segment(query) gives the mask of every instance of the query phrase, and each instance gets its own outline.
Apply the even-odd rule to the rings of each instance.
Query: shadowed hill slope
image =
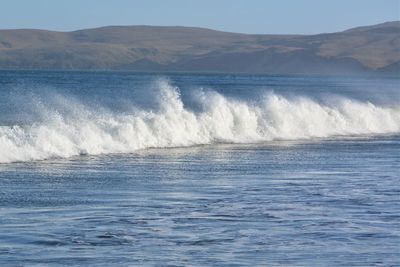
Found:
[[[184,27],[130,26],[113,26],[67,32],[22,29],[16,30],[0,30],[0,69],[16,69],[117,70],[152,71],[200,71],[278,73],[318,73],[322,74],[337,73],[398,73],[400,64],[400,22],[396,21],[370,26],[360,27],[337,33],[310,35],[271,35],[230,33],[200,28]]]

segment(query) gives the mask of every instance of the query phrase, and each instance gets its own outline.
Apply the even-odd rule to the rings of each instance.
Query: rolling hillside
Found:
[[[322,74],[375,73],[396,74],[400,69],[400,22],[396,21],[370,26],[354,28],[343,32],[313,35],[284,35],[244,34],[223,32],[201,28],[181,27],[135,26],[113,26],[69,32],[58,32],[32,29],[0,30],[0,69],[48,69],[71,70],[121,70],[144,71],[186,71],[219,72],[272,73],[318,73]]]

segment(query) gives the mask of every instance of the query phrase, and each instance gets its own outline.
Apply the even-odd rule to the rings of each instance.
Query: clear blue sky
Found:
[[[227,31],[250,33],[283,33],[306,34],[340,31],[357,26],[376,24],[387,21],[400,20],[400,0],[257,0],[0,0],[0,28],[4,29],[17,28],[36,28],[65,31],[109,25],[172,25],[204,27]]]

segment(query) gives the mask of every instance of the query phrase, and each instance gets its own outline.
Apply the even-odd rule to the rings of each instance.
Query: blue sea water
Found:
[[[209,74],[158,74],[111,72],[57,72],[1,71],[0,76],[0,266],[399,266],[400,260],[400,83],[399,78]]]

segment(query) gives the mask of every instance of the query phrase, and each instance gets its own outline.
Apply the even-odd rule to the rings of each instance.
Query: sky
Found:
[[[137,25],[192,26],[209,28],[226,31],[248,33],[281,34],[310,34],[339,31],[354,27],[381,23],[387,21],[400,20],[400,0],[257,0],[0,0],[0,29],[31,28],[66,31],[110,25]]]

